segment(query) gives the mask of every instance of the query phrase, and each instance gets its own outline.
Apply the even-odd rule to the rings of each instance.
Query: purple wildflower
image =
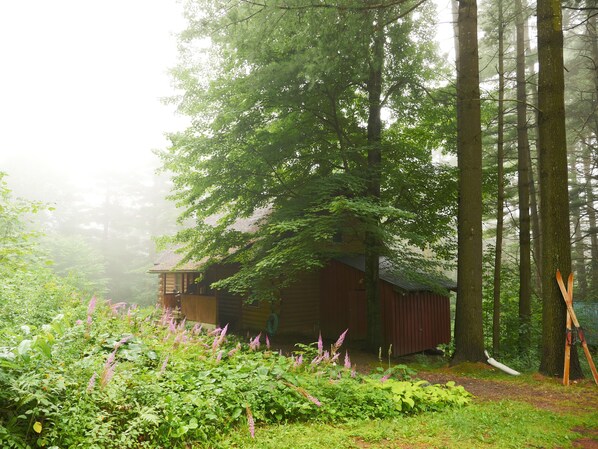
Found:
[[[200,333],[202,329],[202,325],[200,323],[196,323],[192,329],[192,333],[195,335],[196,335]]]
[[[88,315],[87,317],[87,321],[86,321],[88,325],[91,325],[92,323],[92,319],[91,315]]]
[[[116,350],[110,354],[105,363],[100,382],[102,387],[108,384],[114,374],[114,370],[116,362],[115,363]]]
[[[219,351],[216,358],[216,362],[220,362],[222,358],[223,354],[223,351]]]
[[[208,333],[208,336],[216,336],[220,334],[222,330],[220,327],[218,327]]]
[[[127,337],[123,337],[122,339],[115,343],[114,348],[115,351],[121,346],[131,339],[132,338],[134,337],[130,336],[125,336]]]
[[[98,373],[94,372],[90,379],[88,383],[87,389],[87,393],[89,393],[94,389],[96,381],[97,375],[97,374]]]
[[[323,355],[322,354],[322,359],[324,360],[328,360],[330,359],[330,355],[328,351],[325,351]]]
[[[246,408],[248,425],[249,431],[252,438],[255,438],[255,423],[254,418],[251,411],[248,404],[247,404]]]
[[[391,374],[389,373],[385,375],[380,379],[381,383],[384,383],[385,382],[390,378]]]
[[[231,357],[237,352],[241,349],[241,346],[239,342],[236,347],[233,349],[229,351],[228,355],[229,359]]]
[[[303,361],[303,354],[300,354],[296,359],[294,363],[294,367],[298,367],[302,365]]]
[[[316,406],[320,407],[322,405],[320,401],[316,398],[309,394],[306,394],[306,398],[316,405]]]
[[[78,326],[83,324],[83,321],[79,319],[78,319],[75,324]]]
[[[254,339],[250,341],[249,346],[252,351],[258,350],[260,346],[260,342],[261,334],[260,332]]]
[[[323,351],[323,343],[322,339],[321,332],[319,334],[318,343],[317,341],[318,354],[321,355]]]
[[[318,365],[322,360],[322,356],[316,356],[311,362],[310,364],[313,365]]]
[[[169,360],[169,356],[167,355],[162,365],[160,370],[160,374],[163,374],[165,372],[167,364]]]
[[[174,318],[171,318],[170,322],[169,323],[169,330],[171,333],[175,333],[176,331],[176,326],[174,322]]]
[[[346,329],[339,337],[335,344],[334,345],[335,350],[338,350],[342,345],[344,341],[346,335],[348,331],[348,329]]]
[[[267,349],[269,350],[270,348],[270,343],[267,333],[265,339]]]
[[[91,299],[88,305],[87,315],[90,316],[92,315],[95,309],[97,300],[96,296],[94,294]]]
[[[341,353],[338,352],[334,353],[334,354],[331,359],[331,363],[332,361],[333,363],[337,361],[340,355],[340,354]]]
[[[349,356],[347,350],[345,353],[344,363],[344,367],[346,368],[349,369],[351,368],[351,364]]]
[[[120,302],[113,305],[110,305],[111,310],[113,314],[117,314],[119,309],[122,308],[126,306],[126,303],[124,302]]]

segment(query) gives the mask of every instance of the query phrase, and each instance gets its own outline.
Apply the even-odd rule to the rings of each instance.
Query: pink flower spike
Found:
[[[78,326],[83,324],[83,321],[79,319],[78,319],[75,324]]]
[[[88,305],[88,309],[87,312],[88,316],[92,315],[95,309],[96,304],[97,300],[95,294],[91,299]]]
[[[255,438],[255,423],[254,418],[250,409],[248,405],[246,407],[248,425],[249,431],[252,438]]]
[[[165,372],[166,368],[169,358],[169,356],[167,356],[164,361],[162,365],[160,370],[160,374],[163,374]]]
[[[270,343],[267,333],[265,338],[266,344],[266,346],[269,351],[270,348]]]
[[[221,331],[220,335],[220,339],[221,341],[223,340],[227,333],[228,327],[228,322]]]
[[[88,383],[87,389],[87,393],[90,393],[94,388],[97,376],[97,373],[94,372],[90,379]]]
[[[301,353],[296,359],[294,363],[294,367],[296,367],[296,368],[302,365],[303,361],[303,356]]]
[[[318,354],[321,355],[323,351],[323,343],[321,333],[320,331],[317,344],[318,350]]]
[[[348,331],[348,329],[346,329],[339,337],[335,344],[334,343],[334,348],[337,350],[341,347],[344,341],[346,335]]]
[[[349,356],[347,351],[346,350],[344,361],[344,367],[348,369],[352,368],[351,367],[351,364]]]
[[[251,350],[255,351],[255,350],[259,349],[260,345],[260,343],[261,333],[259,333],[254,339],[250,341],[249,345]]]
[[[381,383],[383,383],[387,381],[390,377],[391,375],[389,374],[391,373],[387,374],[380,379]]]
[[[86,321],[88,325],[91,325],[92,323],[92,319],[91,315],[88,315],[87,317],[87,321]]]
[[[320,401],[316,398],[312,396],[309,394],[306,395],[306,396],[308,400],[309,400],[317,406],[320,407],[322,405]]]
[[[216,358],[216,361],[219,362],[221,361],[223,355],[223,351],[219,351]]]

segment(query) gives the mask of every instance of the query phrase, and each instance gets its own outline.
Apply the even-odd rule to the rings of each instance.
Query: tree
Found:
[[[187,258],[237,262],[241,270],[216,286],[263,299],[275,299],[280,289],[294,281],[298,273],[321,266],[330,258],[343,253],[365,253],[370,346],[378,348],[383,342],[377,290],[377,268],[380,254],[403,261],[416,253],[408,247],[445,249],[450,234],[452,171],[432,164],[431,149],[439,148],[448,137],[431,129],[431,117],[443,115],[447,107],[437,102],[429,81],[441,71],[428,38],[430,12],[425,8],[418,9],[419,21],[408,16],[417,3],[406,2],[385,4],[344,1],[333,7],[304,7],[283,2],[242,3],[226,10],[220,1],[195,2],[189,11],[191,27],[183,33],[183,64],[175,71],[185,93],[179,103],[182,111],[192,116],[195,124],[184,133],[172,136],[173,147],[163,155],[165,167],[174,173],[175,197],[185,209],[180,220],[192,219],[196,226],[180,231],[175,240],[183,244]],[[234,223],[265,211],[251,233],[239,232]],[[196,43],[209,38],[201,56]],[[213,62],[208,72],[200,69],[206,60]],[[449,198],[449,207],[437,197]],[[382,120],[383,108],[391,118]]]
[[[457,92],[458,157],[459,179],[458,242],[458,285],[455,324],[455,350],[452,362],[484,360],[484,344],[482,318],[482,154],[477,25],[477,0],[460,0],[458,10]]]
[[[495,256],[494,267],[493,292],[493,315],[492,338],[493,356],[498,357],[500,350],[500,326],[501,304],[501,275],[503,238],[505,193],[504,192],[504,97],[505,89],[504,54],[504,23],[503,0],[499,0],[498,5],[498,71],[499,83],[498,87],[497,136],[497,201],[496,224]]]
[[[528,125],[527,114],[527,92],[525,66],[526,66],[524,32],[525,22],[523,0],[516,0],[515,4],[516,12],[516,38],[517,60],[516,64],[517,94],[517,128],[518,170],[519,225],[519,279],[520,283],[519,294],[519,348],[523,356],[529,352],[531,342],[531,266],[530,211],[530,178],[529,171],[530,149],[527,129]]]
[[[540,185],[542,190],[540,206],[542,233],[542,262],[543,322],[542,353],[540,371],[549,375],[557,375],[562,373],[564,354],[563,337],[565,333],[565,306],[555,278],[557,268],[566,276],[571,272],[571,250],[569,228],[567,158],[564,104],[564,78],[562,17],[560,3],[549,0],[537,0],[537,13],[539,76],[538,84]],[[573,362],[571,370],[572,378],[581,375]]]

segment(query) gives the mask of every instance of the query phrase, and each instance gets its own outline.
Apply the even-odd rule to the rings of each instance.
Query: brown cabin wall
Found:
[[[327,339],[337,338],[341,333],[348,329],[346,340],[357,340],[364,339],[366,330],[364,273],[342,263],[332,260],[322,271],[320,318],[322,336]]]
[[[391,284],[385,281],[380,281],[380,290],[382,310],[383,328],[386,344],[392,344],[392,354],[396,356],[408,354],[434,348],[439,344],[450,342],[450,305],[448,297],[429,292],[400,292]],[[367,310],[363,279],[365,273],[336,261],[332,261],[323,271],[322,284],[321,316],[322,334],[324,338],[333,339],[348,328],[347,340],[360,340],[365,338],[367,333]]]
[[[321,274],[321,270],[315,270],[302,274],[296,283],[280,292],[282,299],[279,310],[279,323],[278,334],[297,335],[312,337],[318,335],[320,324],[320,296],[321,290],[320,286]]]
[[[403,295],[398,292],[393,292],[394,299],[384,301],[385,329],[386,344],[392,344],[393,355],[398,356],[422,351],[434,348],[440,344],[446,344],[450,342],[450,301],[448,297],[429,292],[413,292]],[[388,298],[391,293],[386,293]],[[393,326],[388,324],[394,322]]]

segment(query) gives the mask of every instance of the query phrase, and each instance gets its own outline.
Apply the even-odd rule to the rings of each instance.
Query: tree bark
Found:
[[[537,0],[537,12],[539,79],[538,85],[540,182],[542,189],[540,208],[542,232],[542,288],[543,292],[541,372],[548,375],[560,375],[563,369],[566,308],[555,277],[558,268],[566,279],[571,271],[571,263],[568,198],[567,149],[565,126],[564,101],[564,76],[562,18],[560,1],[551,0]],[[571,361],[571,378],[580,377],[579,364],[576,355],[572,350]]]
[[[542,298],[541,277],[541,245],[540,218],[538,208],[541,186],[539,185],[537,173],[535,173],[533,160],[537,160],[539,142],[538,132],[537,87],[535,83],[535,77],[530,76],[535,73],[535,63],[538,58],[531,58],[531,49],[529,35],[529,16],[526,20],[526,25],[524,29],[525,52],[527,56],[527,72],[529,75],[528,80],[532,79],[534,81],[526,83],[529,92],[531,92],[531,102],[534,106],[534,116],[535,122],[533,127],[535,146],[535,159],[532,155],[531,146],[529,149],[528,159],[529,175],[530,197],[530,215],[534,268],[535,266],[534,275],[536,293],[539,298]]]
[[[498,180],[497,193],[496,233],[493,290],[493,321],[492,334],[493,356],[497,357],[500,353],[501,283],[502,253],[502,249],[504,218],[504,104],[504,88],[505,84],[504,69],[504,27],[503,4],[503,0],[498,0],[498,73],[499,79],[498,100],[497,149],[497,176]]]
[[[580,193],[584,190],[583,186],[578,184],[577,169],[577,158],[575,152],[569,153],[569,171],[571,175],[571,183],[572,187],[570,191],[570,211],[572,220],[574,241],[572,245],[572,265],[576,274],[577,285],[576,289],[579,293],[579,297],[585,298],[587,293],[587,278],[585,254],[585,244],[582,231],[581,216],[581,206]]]
[[[530,151],[527,127],[527,100],[526,87],[524,27],[525,23],[522,0],[515,0],[516,14],[516,52],[517,120],[518,162],[518,187],[519,209],[519,278],[520,282],[519,293],[519,350],[522,355],[528,354],[531,342],[531,252],[530,229],[530,199],[529,155]]]
[[[595,203],[595,193],[592,181],[592,152],[589,144],[585,147],[584,162],[584,172],[586,195],[586,204],[588,216],[590,236],[590,245],[591,257],[590,274],[591,282],[590,287],[593,295],[598,295],[598,233]],[[595,89],[593,97],[592,120],[591,119],[594,142],[598,137],[598,44],[597,21],[596,14],[593,14],[588,20],[586,30],[588,36],[591,43],[592,57],[592,62],[594,69],[594,85]]]
[[[460,0],[458,14],[457,115],[458,127],[457,134],[459,185],[458,226],[458,282],[455,327],[455,350],[452,363],[484,360],[484,349],[482,312],[482,153],[477,26],[477,0]]]

